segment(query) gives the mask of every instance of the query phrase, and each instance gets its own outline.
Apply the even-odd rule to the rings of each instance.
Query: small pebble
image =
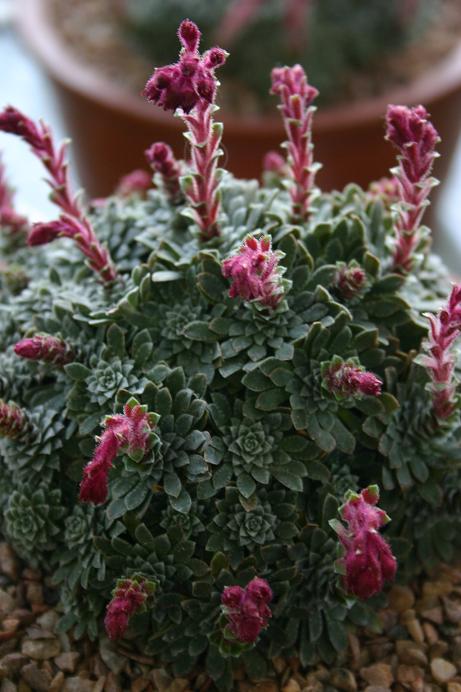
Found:
[[[282,689],[282,692],[301,692],[301,687],[297,681],[293,678],[291,678]]]
[[[413,591],[409,587],[397,585],[394,585],[389,593],[389,604],[392,609],[400,613],[413,608],[415,601],[415,597]]]
[[[330,677],[330,683],[335,687],[340,690],[344,690],[344,692],[355,692],[357,689],[357,683],[355,677],[352,672],[343,668],[339,668],[332,671]]]
[[[431,662],[430,666],[432,675],[435,681],[439,683],[446,683],[456,676],[457,670],[455,666],[451,663],[445,659],[439,658],[434,658]]]
[[[394,676],[391,669],[391,666],[383,663],[376,663],[360,670],[360,675],[369,685],[389,688],[394,681]]]

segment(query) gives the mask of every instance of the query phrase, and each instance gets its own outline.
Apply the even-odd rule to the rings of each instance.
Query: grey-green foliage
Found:
[[[194,226],[156,189],[142,198],[114,199],[91,213],[100,237],[114,243],[114,256],[120,259],[120,278],[112,287],[103,287],[66,239],[47,249],[51,267],[46,268],[34,249],[19,248],[29,284],[21,290],[2,284],[0,395],[17,402],[28,420],[17,440],[0,440],[0,491],[2,531],[26,560],[51,571],[61,593],[62,631],[73,626],[77,635],[100,636],[104,610],[117,577],[142,574],[159,584],[152,608],[132,619],[126,645],[160,659],[182,677],[196,665],[204,665],[221,689],[231,688],[232,662],[219,630],[220,598],[225,585],[246,583],[256,574],[267,579],[274,592],[273,619],[254,649],[241,656],[251,677],[266,676],[273,656],[299,656],[304,666],[323,660],[332,665],[345,646],[350,624],[376,627],[374,610],[380,599],[362,605],[344,594],[334,568],[338,545],[328,521],[335,517],[346,490],[379,483],[383,490],[383,505],[394,519],[387,531],[399,560],[401,580],[460,554],[459,456],[461,427],[458,412],[443,426],[433,419],[426,371],[413,361],[428,330],[422,313],[439,306],[448,292],[443,266],[432,255],[408,278],[392,273],[388,241],[392,228],[391,212],[383,202],[354,186],[316,198],[309,221],[296,227],[289,223],[290,200],[286,192],[225,176],[222,183],[221,237],[202,245]],[[78,486],[84,464],[91,458],[104,416],[119,411],[133,394],[158,417],[151,448],[141,461],[119,456],[110,472],[108,502],[94,509],[78,503]],[[270,233],[274,248],[282,251],[288,291],[274,313],[228,295],[229,283],[222,277],[221,261],[237,250],[247,233]],[[324,384],[323,369],[338,358],[364,366],[383,380],[381,397],[335,397]],[[17,339],[38,332],[59,336],[70,344],[77,359],[63,368],[21,360],[12,351]],[[338,270],[352,262],[362,266],[367,276],[366,289],[353,300],[343,298],[335,282]]]
[[[365,73],[382,59],[412,40],[421,36],[429,24],[437,17],[443,0],[419,0],[415,3],[407,3],[403,0],[374,0],[368,3],[361,0],[315,0],[309,3],[309,10],[306,14],[305,37],[299,46],[287,30],[285,18],[288,4],[282,0],[265,0],[257,10],[254,19],[240,31],[235,41],[222,47],[232,51],[232,60],[225,68],[225,73],[256,94],[259,99],[265,100],[270,86],[269,75],[273,65],[300,62],[309,74],[310,81],[318,87],[324,101],[333,102],[350,95],[350,76]],[[216,42],[216,31],[226,11],[231,4],[231,0],[196,1],[184,0],[124,0],[120,3],[122,20],[135,46],[151,57],[155,65],[170,63],[176,59],[175,49],[170,39],[180,22],[187,17],[198,23],[211,46]]]

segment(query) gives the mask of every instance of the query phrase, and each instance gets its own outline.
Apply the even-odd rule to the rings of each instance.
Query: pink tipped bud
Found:
[[[253,236],[247,236],[237,253],[225,260],[222,265],[223,277],[231,279],[232,283],[229,293],[230,297],[240,297],[246,300],[254,300],[267,307],[275,308],[284,296],[284,289],[282,279],[284,268],[278,265],[283,254],[271,250],[271,236],[264,236],[258,239]]]
[[[357,264],[352,263],[349,265],[345,265],[341,266],[337,273],[335,280],[335,286],[339,294],[346,300],[351,300],[361,294],[368,283],[366,274],[362,267]]]
[[[196,52],[198,49],[201,37],[201,33],[197,25],[193,21],[186,19],[181,22],[178,31],[178,36],[181,43],[187,52]]]
[[[297,64],[292,67],[277,67],[272,70],[271,77],[272,84],[271,87],[271,93],[283,97],[282,108],[285,111],[289,106],[289,99],[294,96],[301,99],[304,108],[309,108],[319,93],[317,89],[308,83],[306,73],[301,65]],[[288,117],[288,110],[286,114]]]
[[[137,169],[124,176],[120,179],[116,188],[116,194],[117,194],[123,197],[130,197],[131,195],[138,194],[142,196],[152,187],[152,176],[146,171],[141,169]]]
[[[344,572],[344,586],[346,591],[362,599],[367,599],[381,591],[385,582],[395,579],[397,563],[389,545],[379,533],[379,529],[389,521],[389,517],[380,509],[376,505],[379,499],[379,491],[375,485],[366,490],[362,491],[360,495],[350,492],[346,496],[346,502],[340,510],[342,519],[348,524],[347,529],[342,525],[334,520],[330,523],[336,532],[345,551],[340,563]]]
[[[37,335],[31,338],[25,338],[16,343],[14,347],[14,351],[18,356],[32,360],[42,361],[56,364],[57,365],[63,365],[71,362],[74,358],[71,348],[62,340],[52,336],[46,335]]]
[[[157,142],[144,152],[147,160],[154,172],[160,176],[164,189],[171,201],[175,204],[179,203],[182,199],[182,194],[180,184],[180,178],[181,172],[179,164],[175,158],[171,147],[165,143],[161,142]]]
[[[400,196],[400,185],[398,179],[394,176],[390,177],[384,177],[371,183],[369,187],[368,194],[371,198],[381,198],[386,206],[389,206],[399,200]]]
[[[227,629],[234,639],[243,644],[253,644],[258,638],[262,630],[266,628],[269,620],[272,615],[269,604],[273,596],[272,591],[266,580],[256,577],[243,589],[238,586],[225,587],[221,599],[223,612],[228,620]]]
[[[230,53],[219,47],[214,47],[204,53],[203,58],[204,67],[210,70],[214,70],[224,65]]]
[[[266,172],[273,173],[281,177],[286,173],[287,169],[286,165],[286,161],[284,157],[276,151],[270,151],[265,154],[263,162],[263,170]]]
[[[44,245],[53,241],[62,234],[62,224],[58,221],[54,221],[50,222],[38,223],[33,224],[28,236],[28,243],[30,247]]]
[[[25,413],[14,403],[7,403],[0,399],[0,436],[6,437],[10,439],[16,439],[22,434],[27,424],[27,418]]]
[[[125,579],[118,580],[117,585],[113,592],[113,597],[107,608],[106,615],[104,621],[105,628],[109,638],[113,640],[121,638],[125,635],[131,617],[144,607],[147,600],[154,590],[156,585],[152,582],[149,582],[143,578],[134,577]]]
[[[368,396],[379,396],[381,392],[382,383],[380,379],[372,373],[367,371],[351,362],[344,362],[339,359],[335,362],[329,363],[322,365],[322,374],[325,385],[330,392],[340,399],[353,397]]]

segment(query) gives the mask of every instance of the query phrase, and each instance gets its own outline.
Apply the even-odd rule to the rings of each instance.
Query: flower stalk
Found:
[[[434,414],[439,420],[444,420],[450,417],[456,406],[456,385],[454,381],[455,355],[452,347],[461,331],[461,284],[453,286],[447,303],[437,315],[427,314],[430,325],[428,338],[424,345],[425,352],[420,359],[421,364],[428,370],[431,380],[431,388]]]
[[[214,121],[213,115],[217,108],[215,101],[218,83],[214,71],[224,64],[228,54],[220,48],[213,48],[200,55],[198,50],[201,34],[197,26],[189,20],[184,20],[179,27],[178,34],[182,47],[178,63],[156,69],[146,85],[144,94],[148,100],[167,110],[177,111],[189,129],[185,136],[190,143],[191,173],[183,178],[183,189],[191,207],[191,216],[198,226],[201,240],[206,241],[220,235],[218,221],[220,206],[218,161],[223,152],[220,147],[223,129],[222,124]]]
[[[313,161],[312,124],[315,109],[313,102],[318,94],[318,90],[308,84],[306,73],[300,64],[290,67],[274,68],[272,72],[272,84],[271,93],[278,96],[281,102],[279,108],[282,114],[285,129],[288,139],[284,145],[287,151],[287,160],[290,176],[290,192],[292,204],[292,215],[293,221],[301,223],[307,221],[310,211],[310,206],[314,191],[315,174],[320,166]]]
[[[62,213],[58,220],[47,223],[34,224],[28,236],[29,245],[34,246],[48,243],[59,237],[67,237],[73,239],[79,248],[88,259],[90,267],[99,274],[103,282],[112,282],[116,277],[116,272],[107,249],[102,246],[96,236],[91,224],[78,203],[76,196],[72,194],[68,177],[68,167],[66,159],[66,143],[56,147],[49,127],[42,122],[38,125],[18,110],[8,106],[0,115],[0,130],[20,137],[31,147],[32,151],[43,164],[49,176],[47,181],[51,189],[51,200],[61,209]]]
[[[423,239],[421,231],[422,219],[426,208],[429,204],[428,198],[432,188],[439,183],[430,175],[437,155],[435,148],[440,139],[436,130],[428,119],[429,115],[423,106],[411,107],[390,105],[388,109],[386,119],[386,138],[398,149],[398,166],[390,171],[395,177],[399,198],[396,208],[397,213],[395,226],[396,240],[393,256],[393,270],[403,273],[410,271],[415,260],[414,254]]]

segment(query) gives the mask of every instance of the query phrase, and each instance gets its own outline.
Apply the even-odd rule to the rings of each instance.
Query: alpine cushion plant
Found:
[[[204,666],[219,689],[233,689],[233,669],[243,663],[251,678],[266,677],[275,656],[297,656],[305,667],[322,660],[331,666],[347,645],[348,626],[373,625],[385,600],[385,586],[395,578],[404,582],[461,554],[460,399],[456,393],[459,369],[454,343],[461,329],[460,286],[448,287],[445,268],[426,243],[406,243],[408,232],[421,238],[420,214],[426,202],[435,137],[423,108],[391,110],[392,120],[409,124],[392,195],[377,186],[366,192],[352,184],[340,192],[313,194],[310,103],[301,94],[314,94],[300,66],[280,68],[275,77],[291,88],[281,94],[289,141],[285,159],[279,152],[263,185],[215,169],[222,129],[213,122],[217,84],[214,69],[223,58],[221,50],[198,54],[199,30],[189,21],[178,32],[183,46],[179,62],[155,71],[146,92],[155,103],[177,109],[189,132],[190,161],[176,161],[167,146],[156,142],[146,153],[155,178],[147,191],[144,177],[86,208],[70,195],[62,151],[54,146],[50,131],[10,108],[0,114],[2,128],[27,139],[49,170],[52,195],[62,210],[61,218],[45,228],[20,224],[22,241],[11,243],[11,221],[0,228],[5,263],[20,263],[27,281],[0,283],[0,499],[2,532],[25,560],[51,574],[60,590],[61,627],[81,636],[123,638],[124,651],[147,654],[180,676]],[[426,157],[417,180],[407,172],[415,152]],[[404,245],[408,262],[395,262],[396,249]],[[13,198],[7,191],[8,220],[15,217]],[[66,227],[79,229],[68,244]],[[303,213],[294,201],[302,190]],[[36,236],[52,242],[37,247]],[[300,107],[295,123],[290,109]]]

